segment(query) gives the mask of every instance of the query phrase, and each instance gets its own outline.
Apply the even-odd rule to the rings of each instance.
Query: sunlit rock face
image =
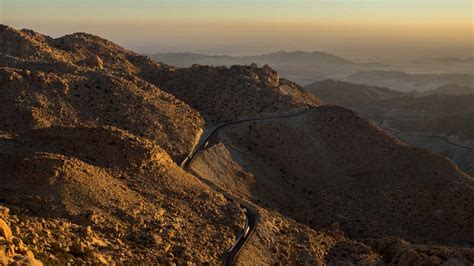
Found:
[[[366,264],[403,263],[424,264],[450,262],[469,264],[471,248],[464,248],[472,238],[472,180],[444,158],[406,145],[353,112],[341,107],[325,105],[295,84],[282,78],[269,66],[260,68],[255,65],[224,67],[195,66],[188,68],[178,68],[155,62],[94,35],[78,33],[54,39],[29,30],[17,30],[1,25],[0,30],[0,216],[0,263],[84,264],[218,264],[242,232],[247,219],[243,206],[255,213],[258,223],[254,234],[241,252],[238,264]],[[242,122],[225,127],[210,139],[203,151],[198,154],[187,172],[177,165],[191,152],[201,136],[218,123],[265,116],[264,120]]]

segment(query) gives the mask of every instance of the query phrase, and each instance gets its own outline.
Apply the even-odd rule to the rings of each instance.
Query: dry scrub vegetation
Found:
[[[474,261],[472,248],[461,248],[473,239],[472,211],[473,181],[447,160],[405,145],[349,111],[338,107],[322,106],[321,101],[291,82],[280,78],[271,67],[235,66],[230,68],[197,66],[182,69],[158,63],[96,36],[78,33],[54,39],[36,32],[0,26],[0,206],[0,264],[17,263],[24,265],[57,264],[190,264],[217,263],[243,229],[245,216],[239,204],[223,195],[231,195],[250,206],[259,216],[258,230],[238,260],[243,264],[259,263],[304,264],[370,264],[385,263],[414,264],[467,263]],[[192,149],[203,132],[220,122],[309,108],[316,108],[311,112],[296,118],[235,125],[219,133],[205,152],[197,157],[192,167],[193,173],[186,172],[177,165]]]

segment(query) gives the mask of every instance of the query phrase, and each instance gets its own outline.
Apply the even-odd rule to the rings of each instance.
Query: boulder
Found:
[[[12,240],[12,232],[10,228],[4,220],[0,219],[0,236],[3,236],[7,241],[11,242]]]
[[[89,62],[92,66],[100,70],[102,70],[104,69],[104,65],[103,61],[99,56],[95,55],[94,55],[90,57]]]
[[[9,208],[8,208],[1,206],[0,207],[0,214],[5,217],[9,215],[9,210],[10,212]]]

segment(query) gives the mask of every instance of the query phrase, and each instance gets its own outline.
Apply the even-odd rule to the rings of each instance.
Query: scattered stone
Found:
[[[23,256],[19,256],[15,258],[14,262],[13,262],[9,265],[16,266],[42,266],[43,264],[42,262],[38,260],[33,257]]]
[[[155,218],[157,219],[161,218],[165,213],[167,211],[163,208],[159,207],[155,215]]]
[[[98,68],[99,70],[103,70],[104,68],[104,64],[102,60],[99,56],[95,55],[96,56],[93,56],[91,61],[93,65],[94,66]]]
[[[92,253],[93,258],[97,260],[100,264],[107,265],[108,265],[108,263],[106,259],[101,254],[97,253],[93,252],[95,253]]]
[[[6,223],[4,220],[0,219],[0,236],[3,236],[6,240],[11,242],[13,240],[12,237],[12,232],[10,228]]]
[[[332,224],[336,208],[357,212],[344,216],[353,218],[364,210],[364,204],[350,205],[360,198],[356,195],[345,202],[344,197],[362,182],[347,182],[348,174],[361,169],[376,169],[376,180],[364,175],[359,178],[369,180],[368,192],[381,180],[390,180],[384,171],[392,166],[393,155],[402,158],[408,153],[392,154],[397,146],[385,137],[371,138],[372,127],[368,126],[354,136],[353,128],[360,129],[365,122],[339,107],[319,106],[321,102],[290,81],[279,78],[278,73],[267,66],[259,68],[255,65],[216,68],[196,65],[191,69],[179,69],[154,62],[99,37],[83,33],[73,34],[55,39],[27,30],[19,31],[0,25],[3,58],[0,74],[3,101],[0,107],[0,131],[9,131],[8,136],[1,135],[0,172],[5,173],[5,193],[2,197],[15,204],[15,215],[21,216],[20,222],[1,211],[5,226],[10,224],[19,240],[12,239],[11,228],[0,230],[0,262],[33,264],[35,255],[49,265],[70,265],[107,264],[111,255],[118,264],[134,262],[168,264],[197,264],[218,262],[226,248],[231,246],[243,227],[245,215],[237,204],[231,204],[194,176],[183,171],[177,164],[192,148],[204,125],[274,113],[301,111],[304,106],[318,106],[312,116],[301,123],[301,127],[312,130],[300,137],[318,135],[318,152],[326,157],[316,161],[323,166],[307,177],[330,177],[324,182],[290,182],[309,189],[313,183],[318,188],[334,180],[343,182],[327,189],[294,204],[283,197],[285,206],[297,206],[281,215],[276,211],[267,216],[279,218],[282,222],[277,227],[259,216],[259,225],[254,247],[247,256],[257,257],[270,251],[284,265],[296,264],[321,265],[332,259],[346,263],[370,264],[379,259],[376,248],[364,243],[347,241],[342,232],[348,225],[341,223],[341,232],[317,232],[304,224],[313,214],[326,225]],[[384,164],[364,166],[383,157],[375,153],[373,160],[354,161],[353,157],[362,157],[344,149],[358,143],[361,136],[368,141],[358,144],[367,156],[366,147],[387,143],[392,157],[383,159]],[[281,143],[269,143],[267,155],[288,155],[292,160],[281,160],[278,164],[289,162],[294,168],[305,169],[320,155],[308,156],[312,161],[306,165],[298,161],[302,149],[278,150]],[[399,260],[410,264],[429,256],[410,245],[412,252],[400,252],[401,248],[394,248]],[[262,132],[257,143],[274,140],[278,131],[283,131],[279,121],[276,128]],[[273,189],[258,189],[279,197],[279,188],[292,193],[290,186],[280,184]],[[394,169],[409,178],[396,184],[409,184],[413,172]],[[449,178],[448,167],[440,166],[435,170],[444,178]],[[333,190],[341,201],[334,203],[328,195]],[[288,218],[292,214],[307,212],[296,221]],[[345,185],[350,187],[346,194],[339,191]],[[258,199],[268,203],[273,201],[258,195]],[[315,132],[314,123],[324,125]],[[391,216],[400,213],[386,208]],[[384,200],[392,195],[380,193]],[[368,225],[363,219],[351,219]],[[255,206],[264,214],[266,208]],[[379,195],[363,192],[372,198]],[[405,169],[414,165],[400,164]],[[304,203],[319,204],[314,208]],[[332,173],[344,175],[335,178]],[[249,181],[259,180],[257,175]],[[299,154],[290,156],[293,150]],[[292,176],[303,176],[295,172]],[[165,203],[167,211],[161,207]]]
[[[0,206],[0,214],[5,217],[8,216],[10,211],[9,208]]]
[[[0,265],[8,265],[8,261],[9,261],[8,257],[6,255],[5,249],[4,247],[0,247]]]

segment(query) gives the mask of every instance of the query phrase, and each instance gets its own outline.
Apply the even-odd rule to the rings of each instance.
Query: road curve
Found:
[[[232,247],[228,249],[223,259],[222,264],[226,266],[234,265],[237,257],[244,246],[250,238],[254,231],[256,227],[257,223],[256,215],[249,210],[249,209],[244,207],[246,210],[246,216],[247,220],[245,225],[244,230],[239,237]]]
[[[238,120],[232,121],[220,124],[213,128],[208,134],[203,137],[190,153],[183,161],[180,166],[187,171],[191,165],[191,164],[198,153],[202,151],[210,137],[217,133],[219,129],[232,125],[241,123],[265,120],[289,118],[302,115],[314,109],[312,106],[307,106],[306,108],[297,110],[293,113],[282,115],[270,115],[263,117]],[[235,243],[226,252],[223,257],[222,265],[234,265],[237,257],[244,246],[248,241],[252,235],[258,223],[257,216],[251,209],[243,205],[240,206],[245,209],[246,217],[246,223],[243,231],[240,235]]]

